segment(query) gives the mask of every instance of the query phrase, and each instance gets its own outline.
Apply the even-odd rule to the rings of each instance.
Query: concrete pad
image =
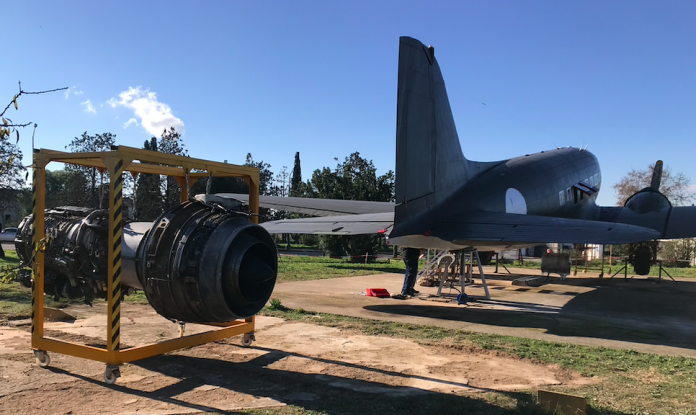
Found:
[[[521,287],[511,285],[514,279],[527,275],[539,276],[538,271],[511,269],[513,275],[487,275],[491,301],[482,299],[485,294],[481,284],[467,287],[465,293],[479,300],[465,305],[457,305],[456,301],[446,302],[417,298],[402,300],[368,297],[362,294],[369,288],[386,288],[390,293],[399,292],[403,282],[403,274],[385,274],[277,284],[272,298],[279,298],[286,307],[350,316],[427,325],[585,345],[635,349],[644,352],[696,357],[696,304],[693,300],[696,289],[696,282],[685,278],[677,285],[665,282],[658,285],[645,280],[600,279],[590,273],[577,277],[570,277],[562,282],[557,278],[552,278],[550,283],[539,287]],[[435,294],[438,288],[416,286],[422,297]],[[459,292],[445,288],[443,292],[454,298]]]

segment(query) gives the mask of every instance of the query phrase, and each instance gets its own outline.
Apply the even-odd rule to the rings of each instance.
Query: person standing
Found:
[[[399,299],[405,299],[409,296],[414,296],[419,293],[414,288],[418,272],[418,264],[420,252],[420,249],[414,248],[404,247],[402,251],[402,257],[405,264],[406,270],[402,292],[399,294],[393,295],[392,298]]]

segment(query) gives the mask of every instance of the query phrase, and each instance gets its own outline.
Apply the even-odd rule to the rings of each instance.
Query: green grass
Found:
[[[696,268],[687,268],[663,267],[672,277],[689,278],[696,278]],[[526,261],[522,263],[516,261],[511,264],[504,264],[508,267],[531,269],[540,270],[541,263],[537,261]],[[619,271],[623,266],[624,262],[612,262],[612,273],[610,275],[608,262],[604,263],[604,274],[610,276]],[[587,268],[588,272],[598,273],[601,272],[601,261],[590,261]],[[659,267],[653,266],[650,271],[649,276],[659,276]],[[577,269],[579,274],[585,270],[584,262],[579,261]],[[629,264],[628,269],[628,275],[636,275],[633,266]],[[575,271],[575,262],[572,263],[571,271]],[[663,271],[663,278],[669,278]],[[617,277],[624,274],[622,271]],[[491,263],[495,266],[495,260]]]
[[[602,348],[550,342],[516,337],[476,333],[430,326],[373,320],[281,308],[275,311],[265,308],[261,314],[358,332],[371,336],[385,336],[409,339],[425,345],[446,345],[460,349],[465,353],[475,353],[485,351],[495,351],[517,358],[545,364],[554,364],[588,377],[598,376],[601,382],[575,389],[559,387],[553,389],[586,396],[597,410],[606,413],[617,411],[629,413],[682,414],[696,414],[696,359],[641,353],[631,350]]]
[[[299,250],[319,250],[320,248],[316,245],[309,245],[301,244],[297,243],[299,244],[290,244],[292,250],[298,249]],[[278,250],[282,252],[285,251],[286,245],[285,243],[279,243],[278,246]]]
[[[385,273],[401,273],[405,272],[405,267],[403,261],[398,260],[381,261],[366,264],[362,263],[352,263],[346,260],[340,259],[334,259],[323,257],[310,257],[296,256],[292,257],[284,256],[279,259],[278,264],[278,282],[300,281],[376,274]]]
[[[9,282],[0,285],[0,321],[22,319],[31,317],[31,289],[23,287],[19,283]],[[74,304],[82,304],[85,302],[80,299],[73,300],[67,299],[54,300],[54,297],[50,295],[44,295],[44,304],[46,307],[59,308],[64,308]],[[7,257],[0,259],[0,269],[7,267],[15,267],[20,264],[15,251],[8,250],[4,252]],[[125,297],[125,302],[141,303],[148,304],[143,291],[139,291],[134,294]],[[102,299],[94,299],[93,303],[96,304],[106,301]]]
[[[0,322],[4,320],[13,320],[27,318],[31,317],[31,299],[32,295],[30,289],[23,287],[18,283],[7,283],[0,286]],[[75,300],[61,299],[56,302],[52,296],[44,295],[44,304],[46,307],[59,308],[64,308],[74,304],[82,304],[84,300]],[[96,300],[95,303],[99,301],[104,300]]]

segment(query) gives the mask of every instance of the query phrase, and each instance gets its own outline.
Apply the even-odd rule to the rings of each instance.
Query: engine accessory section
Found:
[[[154,222],[133,222],[123,226],[122,255],[122,282],[124,295],[140,288],[157,312],[168,319],[194,323],[223,323],[250,317],[259,312],[271,296],[277,278],[277,253],[274,241],[265,229],[248,221],[248,213],[240,210],[231,210],[215,202],[190,201],[177,206],[165,212]],[[61,207],[45,211],[44,268],[44,292],[59,298],[84,298],[89,304],[93,298],[107,298],[108,211],[73,207]],[[20,224],[15,244],[22,265],[31,267],[33,259],[33,216],[29,215]],[[31,270],[25,270],[20,276],[24,285],[31,286]]]

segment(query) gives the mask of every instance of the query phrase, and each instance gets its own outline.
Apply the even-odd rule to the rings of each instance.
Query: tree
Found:
[[[108,171],[100,171],[96,168],[67,164],[65,169],[68,171],[81,172],[86,178],[87,184],[86,188],[80,194],[81,198],[75,205],[93,208],[103,208],[108,197]],[[116,143],[115,141],[116,135],[108,132],[102,134],[90,135],[86,131],[79,137],[75,137],[66,148],[73,152],[92,152],[109,151]]]
[[[181,190],[175,178],[168,176],[163,176],[152,174],[138,174],[134,203],[137,220],[150,221],[154,220],[166,210],[180,204]],[[149,140],[144,142],[143,149],[181,156],[188,156],[188,152],[185,148],[181,135],[173,126],[168,129],[164,129],[160,138],[153,137]]]
[[[249,152],[246,157],[245,166],[248,166],[258,168],[260,171],[259,195],[274,195],[273,182],[273,173],[270,169],[271,165],[262,161],[256,162],[252,156]]]
[[[143,221],[154,221],[162,212],[161,180],[159,175],[140,173],[137,178],[137,183],[134,198],[135,216],[136,220]],[[153,137],[151,139],[144,142],[143,148],[147,150],[158,151],[157,138]]]
[[[4,136],[0,139],[0,227],[6,227],[5,218],[5,210],[19,210],[20,206],[18,196],[26,178],[26,169],[22,163],[23,155],[16,143],[13,143],[8,137]]]
[[[289,195],[290,191],[290,184],[287,182],[290,176],[287,170],[287,166],[283,166],[281,170],[275,177],[274,192],[278,196],[285,197]]]
[[[302,183],[301,167],[300,160],[300,153],[296,151],[293,170],[290,187],[290,196],[296,196],[299,192],[299,188]]]
[[[673,173],[669,167],[664,167],[663,170],[661,184],[659,189],[670,201],[675,206],[690,204],[694,199],[694,195],[689,190],[690,179],[681,172]],[[633,169],[623,177],[613,187],[616,193],[618,205],[623,206],[630,196],[643,189],[650,186],[653,172],[655,164],[651,164],[646,169],[638,170]]]
[[[696,252],[696,238],[687,238],[678,240],[664,241],[661,245],[660,255],[663,259],[671,261],[683,260],[688,261],[692,261]]]
[[[181,134],[176,131],[174,127],[170,127],[169,131],[165,128],[159,141],[158,151],[162,153],[184,156],[188,156],[188,152],[183,144]],[[181,190],[174,177],[168,176],[161,181],[163,200],[163,209],[166,210],[179,204],[181,200]]]
[[[32,189],[27,187],[20,189],[18,196],[19,208],[20,213],[20,217],[23,218],[33,213],[32,210],[33,198]]]
[[[392,201],[394,196],[394,174],[391,170],[378,177],[376,173],[376,168],[371,160],[367,160],[361,157],[359,152],[354,152],[342,163],[337,165],[333,172],[327,166],[320,170],[315,170],[306,190],[312,196],[320,198],[342,199],[347,200]]]
[[[345,158],[344,162],[337,165],[334,171],[327,167],[315,170],[310,181],[306,182],[303,187],[298,185],[297,191],[303,191],[297,196],[350,200],[387,201],[394,201],[394,172],[390,171],[378,177],[373,161],[364,159],[360,155],[358,151]],[[321,236],[320,245],[332,255],[340,255],[339,242],[345,252],[354,255],[374,254],[379,245],[377,236],[366,235],[349,237],[341,236]]]
[[[81,171],[65,169],[67,170],[52,171],[46,170],[46,183],[45,202],[46,208],[53,208],[61,206],[85,206],[85,192],[88,186],[88,179]]]

